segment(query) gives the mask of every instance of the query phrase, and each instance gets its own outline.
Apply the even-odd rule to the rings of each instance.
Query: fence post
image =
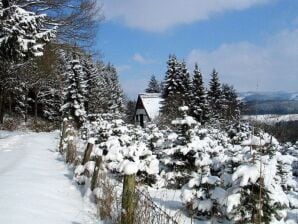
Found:
[[[66,159],[66,163],[73,163],[75,161],[76,157],[76,152],[75,137],[75,133],[74,129],[70,123],[67,128],[68,129],[66,134],[67,136],[67,144]]]
[[[136,195],[135,194],[135,187],[136,185],[135,174],[131,175],[125,175],[124,178],[123,185],[122,204],[121,223],[122,224],[133,224],[134,222],[135,199]]]
[[[98,178],[100,166],[102,161],[102,157],[101,156],[97,156],[99,157],[96,157],[96,161],[93,174],[91,182],[91,190],[92,192],[95,188],[98,181]]]
[[[90,159],[91,153],[94,145],[92,143],[88,142],[87,147],[84,153],[83,162],[82,160],[82,165],[85,165]]]
[[[61,133],[59,147],[59,152],[62,154],[64,150],[63,148],[65,139],[66,138],[66,134],[67,122],[66,120],[63,120],[62,124],[62,128]]]

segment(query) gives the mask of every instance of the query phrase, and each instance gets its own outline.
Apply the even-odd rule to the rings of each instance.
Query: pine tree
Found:
[[[47,28],[46,18],[45,14],[37,15],[33,12],[30,12],[23,9],[7,0],[2,0],[2,5],[0,5],[0,56],[1,60],[13,61],[17,61],[21,59],[28,59],[32,57],[39,56],[43,55],[43,50],[45,43],[49,42],[55,35],[55,28]]]
[[[172,120],[173,120],[181,114],[178,109],[182,105],[188,105],[190,85],[189,74],[186,67],[185,63],[181,63],[177,61],[176,55],[170,55],[169,59],[167,63],[168,67],[165,80],[163,84],[163,104],[161,109],[162,115],[162,123],[169,125]]]
[[[147,93],[161,93],[160,85],[158,81],[156,79],[154,75],[152,75],[150,81],[149,81],[147,89],[144,91]]]
[[[190,104],[191,88],[192,84],[190,79],[190,75],[188,70],[186,66],[186,63],[183,61],[180,66],[180,71],[179,75],[181,80],[181,89],[182,87],[181,93],[183,100],[183,104],[187,106],[190,106]]]
[[[223,105],[223,117],[225,120],[232,121],[238,121],[240,117],[240,102],[237,98],[238,96],[233,86],[230,86],[226,84],[223,84],[222,87],[222,92],[224,99],[222,103]]]
[[[204,87],[203,78],[197,64],[195,64],[195,66],[192,84],[192,90],[191,94],[190,101],[191,112],[192,116],[202,123],[206,122],[209,116],[208,115],[208,108],[207,95]]]
[[[214,69],[211,75],[211,79],[209,83],[208,99],[211,110],[211,116],[213,119],[217,119],[221,118],[223,99],[223,97],[221,89],[221,85],[219,80],[217,71]]]
[[[83,71],[78,55],[73,52],[69,59],[64,56],[64,60],[67,64],[66,70],[64,74],[64,101],[63,105],[61,109],[63,113],[63,117],[69,117],[73,119],[79,127],[85,119],[86,114],[85,107],[86,97],[85,99],[86,91],[86,81],[85,74]]]
[[[162,150],[162,161],[165,167],[165,179],[166,177],[168,187],[175,188],[181,188],[189,179],[191,175],[191,172],[195,170],[195,157],[196,153],[191,146],[188,145],[191,141],[193,134],[193,128],[197,123],[193,117],[187,115],[188,107],[186,106],[182,106],[178,108],[182,116],[178,117],[172,121],[172,125],[174,126],[176,131],[172,133],[168,136],[169,141],[173,141],[169,148]]]
[[[95,69],[96,71],[93,77],[90,81],[89,86],[90,90],[88,108],[88,112],[91,114],[106,113],[108,109],[108,101],[109,93],[108,89],[109,87],[104,77],[104,71],[103,71],[105,66],[102,62],[98,61],[95,65]]]
[[[28,106],[29,108],[28,101],[28,94],[29,92],[28,83],[24,81],[19,80],[19,82],[17,87],[15,90],[16,95],[15,96],[15,104],[16,102],[15,110],[17,114],[19,114],[27,123],[28,115]]]
[[[170,56],[167,63],[168,67],[166,74],[165,81],[164,80],[163,98],[165,99],[173,95],[179,91],[178,89],[177,76],[179,68],[179,64],[175,55],[170,55]]]
[[[108,98],[108,109],[107,113],[111,113],[120,114],[124,112],[123,92],[120,85],[118,77],[117,72],[114,66],[109,63],[105,68],[104,71],[104,78],[108,88],[107,93],[109,97]]]
[[[100,94],[97,92],[94,96],[94,91],[92,95],[92,92],[97,84],[97,77],[99,74],[99,72],[94,63],[91,56],[90,55],[86,55],[84,54],[81,58],[82,65],[85,76],[84,75],[86,86],[89,88],[86,88],[85,95],[85,108],[88,115],[91,111],[90,107],[92,108],[91,103],[92,105],[93,98],[96,94]]]
[[[60,110],[62,102],[61,90],[59,84],[60,83],[56,81],[58,80],[49,80],[45,86],[41,89],[38,97],[40,102],[42,106],[42,112],[44,117],[50,121],[55,122],[61,121],[61,112]]]
[[[134,100],[128,100],[126,104],[125,112],[126,116],[126,119],[125,119],[127,123],[133,124],[134,122],[134,116],[136,105],[136,101]]]

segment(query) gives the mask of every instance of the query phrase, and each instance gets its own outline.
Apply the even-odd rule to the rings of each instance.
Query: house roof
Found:
[[[139,94],[139,99],[141,100],[144,107],[150,119],[152,120],[158,117],[160,109],[162,105],[161,103],[163,99],[162,99],[160,94],[158,93],[141,93],[143,94]]]

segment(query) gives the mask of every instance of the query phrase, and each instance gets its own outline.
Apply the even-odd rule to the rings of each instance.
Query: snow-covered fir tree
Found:
[[[161,93],[161,87],[159,82],[157,81],[155,76],[153,75],[152,75],[148,84],[148,86],[145,91],[147,93]]]
[[[70,55],[66,55],[63,52],[61,57],[62,57],[66,64],[66,70],[63,75],[64,77],[64,101],[61,110],[64,117],[71,117],[76,123],[79,127],[85,119],[86,115],[85,104],[86,100],[85,95],[86,97],[86,80],[84,71],[78,55],[74,52]]]
[[[46,85],[43,86],[39,93],[38,98],[42,106],[42,112],[44,117],[50,121],[56,122],[61,121],[61,113],[60,109],[62,105],[62,94],[61,87],[57,81],[58,80],[49,80]]]
[[[85,85],[89,88],[86,88],[85,95],[85,108],[87,113],[89,113],[89,104],[91,104],[92,98],[92,93],[91,95],[92,88],[97,80],[95,80],[97,75],[98,75],[98,71],[95,65],[91,56],[85,54],[81,56],[81,61],[83,69],[83,71],[85,74],[84,79],[85,77]]]
[[[210,82],[209,81],[208,99],[211,110],[211,116],[213,119],[217,119],[222,117],[221,114],[223,111],[223,97],[221,89],[221,85],[219,79],[217,71],[214,69],[212,72]]]
[[[105,66],[104,71],[104,76],[105,82],[108,88],[108,111],[106,112],[119,113],[123,113],[124,111],[123,92],[120,85],[116,69],[112,64],[109,63]]]
[[[195,64],[195,68],[193,74],[192,86],[190,100],[191,115],[196,118],[196,120],[202,123],[204,123],[208,120],[209,116],[207,96],[207,94],[204,86],[202,74],[200,70],[199,69],[197,64]]]
[[[6,0],[2,0],[0,7],[0,56],[1,60],[16,61],[23,59],[27,59],[36,56],[40,56],[43,54],[43,50],[45,43],[49,42],[55,35],[55,28],[49,28],[47,23],[45,19],[46,15],[44,14],[38,15],[33,12],[27,11],[19,6],[13,1]]]
[[[187,115],[189,108],[186,106],[180,106],[179,109],[180,113],[184,115],[181,116],[172,121],[172,125],[175,126],[176,131],[169,134],[167,138],[168,143],[166,143],[167,147],[162,150],[161,160],[165,168],[165,173],[161,175],[165,177],[168,183],[168,187],[173,188],[180,188],[186,183],[195,167],[195,156],[196,152],[187,144],[191,142],[193,135],[192,129],[197,123],[193,117]]]
[[[222,93],[223,97],[222,106],[224,109],[223,113],[223,117],[225,120],[232,121],[234,120],[235,121],[239,120],[240,116],[240,109],[241,103],[237,98],[238,96],[234,87],[226,84],[223,84],[221,88],[222,88]]]
[[[178,75],[181,80],[182,85],[181,86],[181,92],[183,103],[183,104],[188,106],[190,105],[191,89],[192,84],[191,81],[189,72],[186,65],[185,61],[184,61],[180,64],[179,75]]]
[[[189,74],[188,72],[185,63],[181,63],[177,61],[176,55],[170,55],[169,59],[167,63],[168,67],[166,74],[165,80],[163,84],[163,93],[162,95],[164,100],[163,101],[161,110],[162,114],[162,123],[169,125],[173,119],[179,116],[180,113],[178,109],[181,105],[188,105],[190,86]]]
[[[108,104],[108,95],[109,93],[107,84],[103,74],[103,70],[105,66],[102,62],[98,61],[95,64],[95,69],[94,71],[95,73],[90,81],[89,90],[90,88],[88,107],[88,111],[90,114],[105,113],[107,112]]]

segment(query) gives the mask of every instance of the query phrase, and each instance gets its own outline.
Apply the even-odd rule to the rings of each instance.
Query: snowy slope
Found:
[[[246,115],[242,116],[242,119],[245,120],[253,121],[257,121],[268,124],[272,124],[284,121],[284,122],[291,121],[297,121],[298,119],[298,114],[291,114],[283,115],[271,114],[268,114],[264,115]]]
[[[91,212],[87,209],[91,205],[84,201],[78,188],[71,180],[72,176],[71,172],[67,169],[59,156],[55,151],[58,133],[16,133],[0,132],[0,223],[19,224],[19,223],[26,224],[41,224],[65,224],[94,223]]]

